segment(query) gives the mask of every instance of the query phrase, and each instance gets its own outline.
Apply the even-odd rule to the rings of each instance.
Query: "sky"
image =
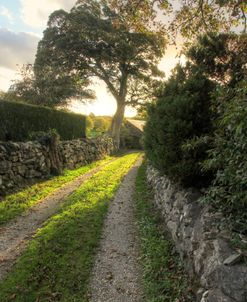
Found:
[[[0,90],[7,91],[13,80],[18,77],[18,68],[25,64],[34,62],[38,42],[42,38],[42,34],[45,29],[49,15],[55,10],[60,9],[70,10],[75,3],[75,0],[0,0]],[[113,115],[116,109],[116,104],[114,99],[107,91],[104,83],[99,81],[92,88],[95,90],[97,99],[92,103],[85,105],[75,101],[71,107],[72,111],[85,114],[92,112],[96,115]],[[178,61],[177,50],[174,46],[169,46],[164,57],[159,66],[161,70],[165,71],[166,77],[168,77],[172,69]],[[127,108],[126,112],[126,116],[133,116],[137,112],[131,108]]]

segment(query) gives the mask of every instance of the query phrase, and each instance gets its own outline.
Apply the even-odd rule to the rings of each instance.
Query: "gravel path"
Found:
[[[32,208],[24,214],[21,215],[0,229],[0,280],[3,279],[10,270],[16,260],[21,254],[25,248],[28,242],[45,221],[50,217],[57,212],[63,201],[77,189],[82,183],[111,162],[115,160],[115,159],[108,163],[95,168],[81,176],[80,176],[73,181],[63,186],[54,193],[50,195]]]
[[[142,160],[140,159],[125,177],[113,201],[110,206],[108,214],[106,219],[101,242],[101,247],[96,258],[95,264],[91,280],[90,289],[90,297],[92,302],[139,302],[144,300],[142,290],[140,284],[140,269],[137,262],[138,256],[138,245],[137,228],[135,223],[133,197],[135,186],[135,180],[138,168]]]

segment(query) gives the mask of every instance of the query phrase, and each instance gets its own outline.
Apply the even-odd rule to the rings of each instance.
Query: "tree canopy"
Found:
[[[130,28],[117,12],[112,10],[104,0],[100,2],[95,0],[83,1],[78,2],[69,13],[62,10],[56,11],[50,16],[47,29],[45,30],[43,39],[39,43],[35,64],[35,74],[39,77],[46,72],[46,74],[57,72],[58,76],[62,74],[70,75],[79,79],[92,79],[95,77],[105,82],[106,86],[117,102],[117,110],[112,123],[112,134],[115,139],[117,147],[119,146],[119,135],[121,124],[123,119],[125,106],[129,104],[134,105],[138,105],[139,100],[143,100],[143,88],[148,83],[154,84],[156,79],[164,74],[158,70],[157,65],[165,50],[165,40],[160,34],[151,32],[137,32],[134,28]],[[151,88],[147,91],[150,94]],[[138,99],[133,97],[138,95]]]
[[[141,31],[153,28],[158,29],[169,35],[173,41],[179,33],[185,38],[190,40],[203,33],[207,33],[212,31],[219,32],[221,31],[228,32],[238,28],[239,31],[246,32],[247,26],[247,3],[243,0],[179,0],[175,1],[169,0],[109,0],[111,6],[116,9],[127,19],[129,24]],[[162,12],[165,15],[168,22],[166,25],[161,20],[160,16]]]
[[[204,74],[219,83],[233,86],[240,81],[243,80],[247,72],[247,68],[246,64],[247,60],[247,34],[243,34],[239,35],[231,33],[209,33],[209,34],[201,36],[198,39],[187,52],[188,59],[198,66]]]
[[[26,64],[21,67],[19,73],[21,78],[14,81],[14,82],[10,87],[8,91],[4,96],[4,99],[15,101],[19,101],[32,104],[39,105],[43,105],[49,107],[63,107],[69,104],[71,98],[77,99],[83,101],[86,99],[92,99],[95,97],[93,91],[87,88],[90,82],[86,79],[78,79],[72,76],[64,74],[58,74],[54,72],[46,73],[45,69],[41,75],[37,76],[34,72],[32,64]]]
[[[240,31],[246,32],[246,26],[247,18],[246,20],[247,6],[246,1],[242,0],[184,0],[180,2],[180,8],[174,11],[174,18],[171,23],[169,27],[170,31],[174,34],[179,33],[184,37],[189,39],[199,35],[203,33],[208,33],[212,31],[217,32],[228,32],[238,27]]]

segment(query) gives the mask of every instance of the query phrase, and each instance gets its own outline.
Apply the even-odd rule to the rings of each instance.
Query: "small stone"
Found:
[[[112,280],[113,278],[113,273],[109,271],[108,273],[107,271],[106,278],[108,280]]]
[[[11,167],[11,163],[8,161],[3,161],[1,162],[0,163],[0,174],[4,174],[4,173],[8,172]]]
[[[234,254],[228,257],[228,258],[224,260],[223,264],[226,265],[230,266],[235,264],[241,261],[242,259],[242,255],[240,254]]]

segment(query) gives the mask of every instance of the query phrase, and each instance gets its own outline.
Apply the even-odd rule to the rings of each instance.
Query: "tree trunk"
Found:
[[[117,102],[117,108],[116,112],[113,117],[111,127],[111,135],[113,139],[115,146],[116,149],[118,150],[120,147],[120,132],[123,119],[124,118],[125,106],[124,101],[123,103]]]

